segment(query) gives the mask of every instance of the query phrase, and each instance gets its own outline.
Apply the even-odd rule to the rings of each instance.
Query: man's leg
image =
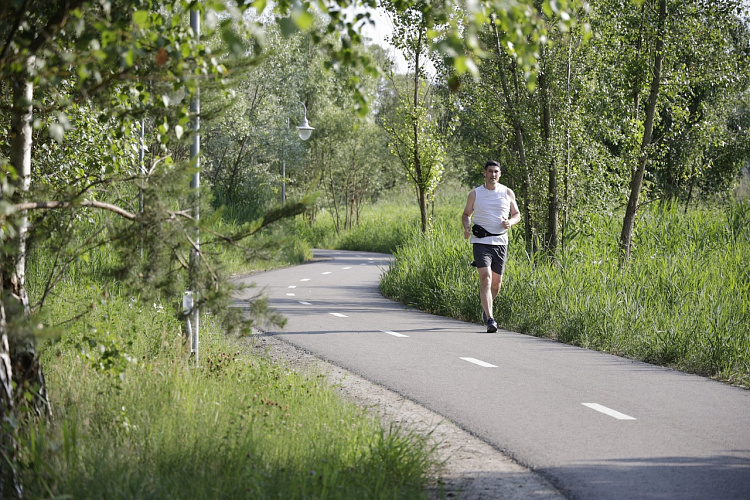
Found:
[[[489,303],[490,311],[493,311],[494,304],[494,300],[498,295],[502,285],[503,275],[505,265],[505,261],[507,253],[507,246],[500,246],[492,248],[497,252],[493,257],[492,263],[490,268],[491,272],[490,298]]]
[[[479,275],[480,297],[480,301],[485,314],[486,318],[493,318],[492,309],[493,311],[493,299],[496,293],[493,295],[492,285],[494,280],[493,273],[490,267],[484,267],[482,268],[478,268]]]
[[[491,292],[492,302],[496,298],[498,294],[502,284],[503,274],[498,274],[493,271],[492,276]]]
[[[480,292],[480,298],[481,304],[487,318],[494,318],[493,307],[493,303],[494,299],[498,294],[501,287],[503,275],[493,272],[489,266],[484,268],[479,268]]]

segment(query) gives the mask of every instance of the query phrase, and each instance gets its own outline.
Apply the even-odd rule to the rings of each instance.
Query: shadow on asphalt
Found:
[[[567,489],[573,498],[622,499],[698,499],[747,500],[750,496],[750,450],[738,450],[736,455],[721,455],[705,457],[658,457],[610,460],[599,460],[598,464],[582,464],[571,467],[537,469],[542,475],[559,485],[558,477],[564,477],[568,485],[578,485]],[[658,485],[662,489],[655,490]],[[647,490],[643,485],[649,485]]]

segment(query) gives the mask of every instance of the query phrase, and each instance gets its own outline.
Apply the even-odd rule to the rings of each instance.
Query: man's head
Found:
[[[501,170],[500,164],[496,161],[494,160],[490,160],[485,163],[484,168],[485,172],[489,167],[497,167],[498,170]]]
[[[498,162],[493,160],[490,160],[485,164],[484,169],[485,186],[493,190],[500,177],[501,173],[500,166]]]

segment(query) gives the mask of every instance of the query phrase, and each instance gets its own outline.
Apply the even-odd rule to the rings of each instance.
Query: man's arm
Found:
[[[471,236],[471,225],[470,221],[473,213],[473,208],[476,196],[475,191],[476,190],[472,190],[468,196],[466,205],[462,215],[462,222],[464,230],[464,238],[467,239]]]
[[[510,207],[508,223],[507,227],[517,224],[521,219],[521,215],[519,210],[517,204],[514,192],[508,188],[507,193],[510,200]]]

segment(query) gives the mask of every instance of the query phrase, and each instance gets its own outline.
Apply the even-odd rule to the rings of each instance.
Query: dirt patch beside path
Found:
[[[327,376],[327,380],[346,398],[376,414],[386,423],[392,422],[412,431],[429,436],[436,446],[438,460],[444,464],[435,478],[431,493],[432,498],[455,498],[475,500],[515,499],[560,499],[565,498],[552,485],[539,475],[518,464],[488,444],[457,426],[445,418],[397,394],[332,364],[317,358],[313,355],[273,336],[259,332],[254,338],[253,349],[277,361],[283,361],[300,370],[313,370]]]

